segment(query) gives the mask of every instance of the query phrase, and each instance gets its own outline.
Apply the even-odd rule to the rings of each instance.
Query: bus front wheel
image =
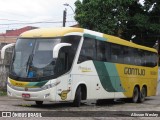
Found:
[[[135,87],[133,91],[132,102],[135,103],[138,101],[139,96],[139,92],[138,87]]]
[[[76,91],[75,98],[73,102],[73,105],[76,107],[80,107],[81,103],[82,96],[81,87],[79,86]]]

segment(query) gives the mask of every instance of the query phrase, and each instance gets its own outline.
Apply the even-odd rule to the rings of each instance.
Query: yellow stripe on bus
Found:
[[[28,85],[30,83],[28,82],[22,82],[16,81],[12,79],[8,80],[10,81],[11,85],[20,87],[24,87]]]

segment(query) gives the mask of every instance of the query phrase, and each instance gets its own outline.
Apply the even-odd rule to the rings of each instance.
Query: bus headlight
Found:
[[[50,93],[48,93],[44,95],[44,99],[50,96]]]
[[[44,90],[49,89],[56,86],[61,82],[59,81],[56,82],[51,84],[50,84],[42,86],[42,87],[40,88]]]

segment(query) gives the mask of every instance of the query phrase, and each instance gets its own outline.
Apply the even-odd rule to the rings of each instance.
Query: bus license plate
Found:
[[[30,98],[30,94],[27,94],[23,93],[22,96],[24,98]]]

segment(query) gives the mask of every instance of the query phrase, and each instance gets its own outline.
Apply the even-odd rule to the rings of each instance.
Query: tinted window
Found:
[[[96,53],[95,40],[94,39],[85,37],[83,43],[80,54],[78,62],[79,63],[89,60],[94,60],[96,58],[96,54],[94,53]]]
[[[142,61],[141,52],[143,52],[139,49],[134,49],[133,53],[134,52],[135,61],[135,65],[136,65],[140,66]]]
[[[78,63],[89,60],[95,60],[105,62],[110,62],[123,64],[127,64],[140,66],[153,67],[157,65],[157,54],[152,52],[146,51],[141,49],[124,46],[116,44],[110,43],[103,41],[96,40],[91,38],[84,38],[84,40],[80,54]]]
[[[76,54],[77,49],[79,44],[80,38],[80,36],[66,36],[62,38],[61,43],[68,43],[72,44],[72,45],[68,47],[64,47],[60,49],[57,61],[56,62],[55,70],[55,74],[63,74],[71,69],[72,64],[75,56]]]
[[[128,47],[124,47],[123,49],[124,61],[125,64],[134,64],[134,59],[133,61],[134,57],[132,59],[131,57],[132,51],[133,50]]]
[[[124,61],[123,55],[123,51],[122,46],[114,44],[111,44],[111,61],[117,63],[123,63]]]
[[[97,41],[97,60],[100,61],[105,61],[103,62],[107,61],[105,54],[106,48],[105,43],[107,42]]]
[[[106,41],[105,46],[105,52],[106,62],[111,61],[111,56],[110,47],[110,43],[107,43]]]
[[[157,65],[157,60],[158,62],[157,58],[157,54],[150,52],[145,52],[145,56],[146,66],[149,67],[153,67]]]

